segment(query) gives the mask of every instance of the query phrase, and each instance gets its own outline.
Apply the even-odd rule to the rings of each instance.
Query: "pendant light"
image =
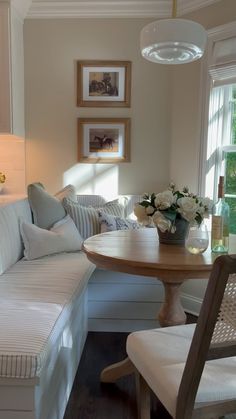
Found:
[[[168,64],[182,64],[194,61],[202,57],[205,49],[207,38],[207,34],[202,25],[190,20],[176,18],[177,10],[177,0],[173,0],[172,15],[172,19],[163,19],[150,23],[143,28],[141,32],[141,53],[144,58],[155,63]]]

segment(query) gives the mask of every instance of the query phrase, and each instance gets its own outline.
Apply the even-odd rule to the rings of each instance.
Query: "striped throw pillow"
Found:
[[[98,214],[98,211],[102,211],[109,214],[123,217],[124,210],[123,205],[119,204],[118,200],[108,202],[101,207],[97,208],[91,207],[86,207],[74,202],[67,198],[64,198],[62,202],[66,212],[70,215],[74,222],[82,237],[85,239],[89,237],[100,233],[100,226]]]
[[[61,201],[65,198],[68,198],[72,200],[73,201],[77,202],[77,197],[75,187],[73,185],[69,184],[55,194],[55,197]]]

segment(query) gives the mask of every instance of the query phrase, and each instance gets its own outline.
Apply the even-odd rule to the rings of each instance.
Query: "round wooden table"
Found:
[[[180,287],[183,282],[189,279],[208,278],[214,261],[217,255],[212,253],[209,247],[203,254],[193,255],[186,250],[184,246],[176,245],[164,245],[159,243],[156,229],[152,228],[146,228],[138,230],[126,230],[114,231],[93,236],[84,241],[83,248],[89,260],[101,268],[125,273],[155,277],[163,283],[165,290],[165,300],[159,312],[158,317],[161,326],[168,326],[182,324],[186,323],[186,316],[180,301]],[[101,375],[102,382],[113,382],[122,376],[129,374],[134,370],[128,358],[126,360],[106,368]]]
[[[184,246],[176,245],[160,245],[158,239],[156,229],[150,228],[136,230],[126,230],[114,231],[90,237],[84,243],[83,248],[89,260],[101,268],[132,274],[155,277],[162,281],[165,289],[165,300],[159,312],[158,317],[161,326],[184,324],[186,320],[186,316],[182,307],[180,300],[180,287],[183,282],[191,278],[208,278],[212,267],[212,264],[216,256],[208,249],[205,253],[198,255],[192,255],[186,250]]]

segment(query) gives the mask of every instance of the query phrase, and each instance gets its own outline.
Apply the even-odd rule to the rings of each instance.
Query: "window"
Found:
[[[236,234],[236,84],[212,87],[210,97],[209,110],[208,133],[207,149],[206,170],[205,192],[206,196],[210,196],[215,199],[217,195],[217,187],[219,175],[225,175],[225,196],[230,208],[230,232]]]
[[[236,85],[233,85],[231,91],[232,89],[232,95],[230,100],[231,110],[231,125],[230,146],[225,148],[225,175],[226,179],[225,190],[226,201],[227,201],[230,207],[230,232],[236,235]]]
[[[217,200],[217,187],[220,174],[225,176],[225,196],[230,208],[230,233],[236,234],[236,25],[233,21],[232,23],[218,27],[208,31],[208,46],[202,74],[202,103],[203,117],[202,144],[200,164],[201,168],[199,185],[201,194]]]

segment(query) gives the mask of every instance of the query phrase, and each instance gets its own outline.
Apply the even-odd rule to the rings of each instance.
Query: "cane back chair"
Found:
[[[150,396],[149,391],[150,387],[174,419],[195,419],[199,418],[206,419],[219,418],[226,414],[236,412],[236,255],[221,255],[215,260],[206,291],[200,314],[196,325],[185,325],[135,332],[130,334],[127,339],[127,353],[137,372],[139,419],[150,419]]]

